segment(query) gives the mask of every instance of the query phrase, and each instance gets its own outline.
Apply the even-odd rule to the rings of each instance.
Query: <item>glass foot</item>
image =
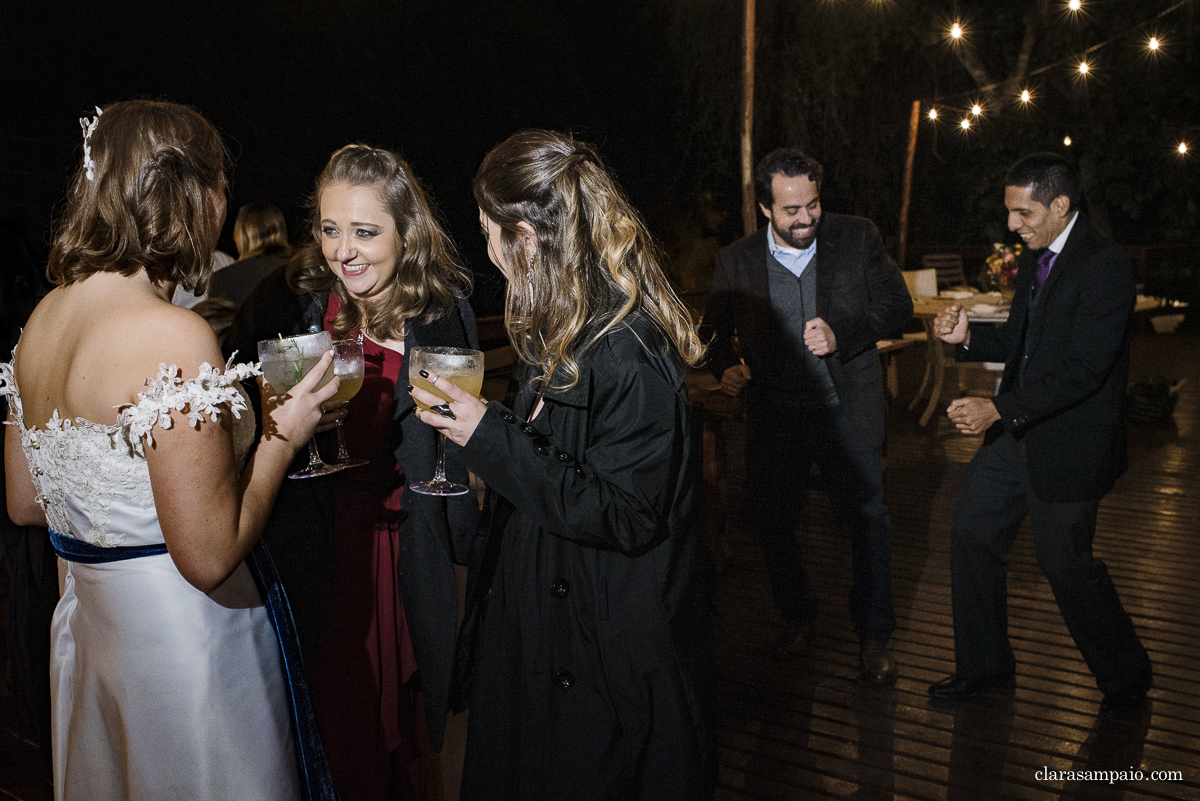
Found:
[[[364,466],[370,464],[369,460],[364,459],[350,458],[348,457],[344,459],[337,459],[333,464],[339,468],[346,469]]]
[[[288,479],[302,479],[334,474],[347,468],[340,465],[332,465],[324,463],[317,464],[310,464],[303,469],[292,473],[288,475]]]
[[[464,485],[455,483],[448,480],[435,478],[429,481],[412,484],[407,488],[420,494],[440,496],[456,496],[468,493],[471,489]]]

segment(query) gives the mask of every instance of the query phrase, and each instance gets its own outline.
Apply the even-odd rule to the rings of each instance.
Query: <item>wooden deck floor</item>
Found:
[[[1135,339],[1134,374],[1187,378],[1171,425],[1130,425],[1131,468],[1101,506],[1095,552],[1105,560],[1155,664],[1156,682],[1149,711],[1135,722],[1112,723],[1097,717],[1100,694],[1069,637],[1035,559],[1027,529],[1012,550],[1009,584],[1011,633],[1018,660],[1017,690],[948,709],[931,706],[925,687],[953,669],[949,589],[948,527],[964,468],[979,442],[959,435],[942,419],[923,430],[900,404],[891,409],[886,477],[894,534],[894,570],[899,626],[892,642],[901,674],[894,688],[873,688],[856,683],[857,644],[846,607],[850,581],[848,545],[832,524],[824,493],[811,491],[807,526],[802,534],[823,605],[814,646],[807,658],[790,663],[771,660],[768,645],[782,624],[770,601],[764,566],[753,536],[735,526],[718,540],[722,565],[717,626],[721,760],[719,800],[778,799],[937,800],[1034,799],[1200,799],[1200,435],[1200,336],[1144,334]],[[0,798],[40,801],[51,799],[45,755],[11,734],[11,699],[0,693]],[[1042,770],[1142,770],[1144,780],[1109,783],[1038,779]],[[914,392],[919,353],[902,353],[901,398]],[[1179,771],[1181,780],[1152,779],[1151,771]]]
[[[1068,634],[1047,583],[1037,567],[1027,524],[1011,553],[1009,580],[1010,633],[1018,661],[1018,689],[949,708],[932,705],[925,688],[953,670],[949,577],[949,523],[965,467],[981,440],[958,435],[944,417],[922,430],[902,407],[893,408],[886,465],[887,495],[893,522],[894,581],[899,625],[892,642],[901,673],[894,688],[876,689],[856,682],[857,643],[847,609],[851,566],[845,534],[833,525],[824,493],[811,489],[807,524],[802,536],[822,606],[812,653],[797,663],[772,661],[767,646],[783,623],[771,604],[764,567],[754,536],[736,526],[721,544],[726,559],[718,601],[717,641],[720,676],[721,773],[717,799],[1200,799],[1200,460],[1200,338],[1146,333],[1135,344],[1134,374],[1187,377],[1172,425],[1130,425],[1131,468],[1101,505],[1095,551],[1106,563],[1153,661],[1157,673],[1150,708],[1136,721],[1116,723],[1097,717],[1101,695]],[[1111,783],[1040,779],[1041,771],[1143,771],[1144,780]],[[1152,771],[1178,771],[1179,781],[1151,777]]]

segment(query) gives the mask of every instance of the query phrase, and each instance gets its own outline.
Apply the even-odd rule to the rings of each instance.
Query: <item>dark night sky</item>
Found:
[[[475,304],[486,312],[497,311],[498,275],[486,264],[469,180],[486,151],[516,129],[532,126],[571,130],[597,144],[639,207],[654,206],[665,178],[672,106],[660,59],[661,45],[638,26],[639,2],[584,3],[575,0],[292,2],[249,0],[241,3],[49,2],[5,10],[0,37],[0,149],[0,222],[21,232],[37,260],[44,258],[50,225],[68,174],[82,154],[78,119],[97,105],[134,97],[164,98],[195,106],[221,129],[235,158],[229,215],[221,247],[233,253],[230,231],[237,206],[255,199],[277,203],[288,217],[294,242],[302,236],[303,200],[332,150],[354,140],[398,150],[408,158],[449,221],[451,232],[479,276]]]

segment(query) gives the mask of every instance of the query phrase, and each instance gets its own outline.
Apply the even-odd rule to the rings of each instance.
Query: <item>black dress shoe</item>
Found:
[[[963,700],[993,689],[1013,689],[1016,685],[1014,672],[996,676],[982,677],[960,677],[956,674],[952,674],[946,678],[931,685],[928,690],[931,697],[938,700],[951,701]]]
[[[794,659],[805,653],[809,648],[812,632],[812,624],[787,621],[784,630],[773,646],[773,656],[780,660],[789,660]]]
[[[865,638],[860,644],[860,680],[872,684],[882,686],[893,684],[897,675],[896,664],[886,641],[875,638]]]
[[[1152,686],[1152,671],[1148,670],[1134,682],[1121,690],[1106,694],[1100,705],[1100,713],[1107,718],[1120,720],[1132,717],[1146,704],[1148,692]]]

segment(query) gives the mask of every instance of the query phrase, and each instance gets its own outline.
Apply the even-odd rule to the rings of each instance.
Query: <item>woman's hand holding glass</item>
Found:
[[[331,351],[324,354],[314,367],[297,384],[279,395],[263,377],[258,380],[262,397],[263,439],[278,439],[288,443],[294,454],[307,443],[319,426],[326,422],[327,415],[322,411],[322,404],[330,400],[337,393],[340,383],[337,377],[322,386],[318,387],[333,360],[333,355]],[[332,416],[345,412],[340,411],[328,413]]]
[[[454,418],[436,413],[418,410],[418,419],[445,434],[447,438],[461,446],[467,443],[487,409],[486,403],[448,380],[439,380],[439,375],[429,371],[426,380],[451,399],[448,403],[441,397],[418,387],[412,387],[411,393],[415,401],[431,408],[443,404],[453,412]]]

